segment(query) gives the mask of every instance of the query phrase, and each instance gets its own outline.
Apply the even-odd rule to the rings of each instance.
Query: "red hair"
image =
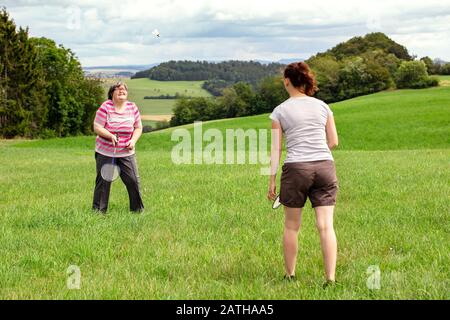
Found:
[[[296,88],[300,88],[304,89],[304,93],[309,96],[313,96],[318,90],[317,83],[314,75],[309,67],[306,63],[302,62],[298,62],[296,63],[292,63],[287,66],[284,71],[284,78],[288,78],[292,84]]]

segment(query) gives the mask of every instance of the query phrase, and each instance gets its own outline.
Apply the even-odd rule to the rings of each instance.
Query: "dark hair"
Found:
[[[309,96],[313,96],[318,90],[317,83],[315,77],[313,73],[307,64],[303,62],[299,62],[295,63],[292,63],[287,66],[284,71],[284,78],[288,78],[292,84],[296,88],[302,88],[305,94]]]
[[[117,83],[111,86],[108,92],[108,99],[111,100],[113,99],[113,94],[115,90],[121,86],[124,86],[127,92],[128,90],[128,88],[126,84],[122,82],[117,82]]]

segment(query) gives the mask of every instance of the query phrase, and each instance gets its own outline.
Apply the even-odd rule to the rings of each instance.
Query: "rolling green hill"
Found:
[[[143,135],[137,146],[137,156],[146,211],[141,216],[128,213],[128,195],[120,181],[113,184],[109,212],[106,217],[93,215],[90,211],[95,176],[94,137],[0,142],[0,227],[0,298],[47,299],[351,299],[449,299],[448,280],[450,260],[448,246],[450,227],[448,216],[450,138],[450,87],[430,89],[383,92],[338,103],[332,105],[340,139],[340,146],[334,153],[340,185],[335,221],[339,247],[337,277],[342,285],[332,290],[322,290],[323,270],[319,239],[314,226],[314,215],[309,205],[305,208],[299,248],[297,282],[284,284],[281,239],[283,224],[283,210],[273,211],[266,199],[267,177],[260,175],[260,165],[174,165],[171,160],[173,128]],[[213,121],[205,124],[203,129],[216,128],[223,131],[228,128],[257,129],[271,128],[266,114],[252,117]],[[81,268],[81,290],[66,290],[67,269],[72,264]],[[379,266],[381,273],[381,289],[371,291],[366,286],[368,266]],[[192,130],[191,124],[183,127]]]

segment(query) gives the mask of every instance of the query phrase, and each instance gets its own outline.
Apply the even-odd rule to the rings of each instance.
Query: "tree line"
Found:
[[[317,54],[306,61],[313,70],[316,75],[319,87],[318,98],[330,103],[377,92],[388,89],[399,88],[424,88],[438,85],[439,81],[435,78],[430,78],[425,63],[417,60],[409,54],[407,49],[403,46],[398,44],[382,33],[372,33],[362,37],[355,37],[346,42],[339,44],[326,52]]]
[[[288,98],[288,95],[284,88],[284,85],[280,76],[265,77],[256,87],[244,82],[239,82],[224,89],[221,97],[212,98],[198,97],[190,99],[184,98],[178,99],[173,110],[174,115],[170,122],[171,127],[189,123],[196,121],[204,121],[216,119],[240,117],[271,112],[273,108]]]
[[[418,60],[411,56],[405,47],[395,42],[382,33],[374,33],[361,37],[355,37],[346,42],[339,44],[326,52],[317,54],[306,61],[312,69],[317,78],[319,90],[315,96],[328,103],[339,101],[392,88],[424,88],[438,85],[438,79],[429,76],[426,61]],[[215,80],[223,86],[219,97],[214,99],[206,98],[180,99],[176,103],[171,124],[173,126],[200,121],[254,115],[269,112],[288,97],[283,85],[281,75],[265,77],[256,84],[240,82],[227,86],[225,81]]]
[[[85,78],[81,65],[72,51],[46,38],[29,38],[28,28],[17,27],[4,7],[0,11],[0,136],[7,138],[18,136],[33,138],[38,137],[61,137],[86,134],[92,133],[92,123],[95,112],[103,99],[104,91],[99,81]]]
[[[427,70],[428,74],[439,75],[450,75],[450,63],[437,59],[433,60],[429,57],[427,56],[419,59],[425,63]]]

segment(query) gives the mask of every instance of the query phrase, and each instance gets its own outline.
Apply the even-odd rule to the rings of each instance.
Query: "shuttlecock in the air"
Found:
[[[158,30],[156,28],[152,33],[154,36],[159,37],[160,37],[160,34]]]

